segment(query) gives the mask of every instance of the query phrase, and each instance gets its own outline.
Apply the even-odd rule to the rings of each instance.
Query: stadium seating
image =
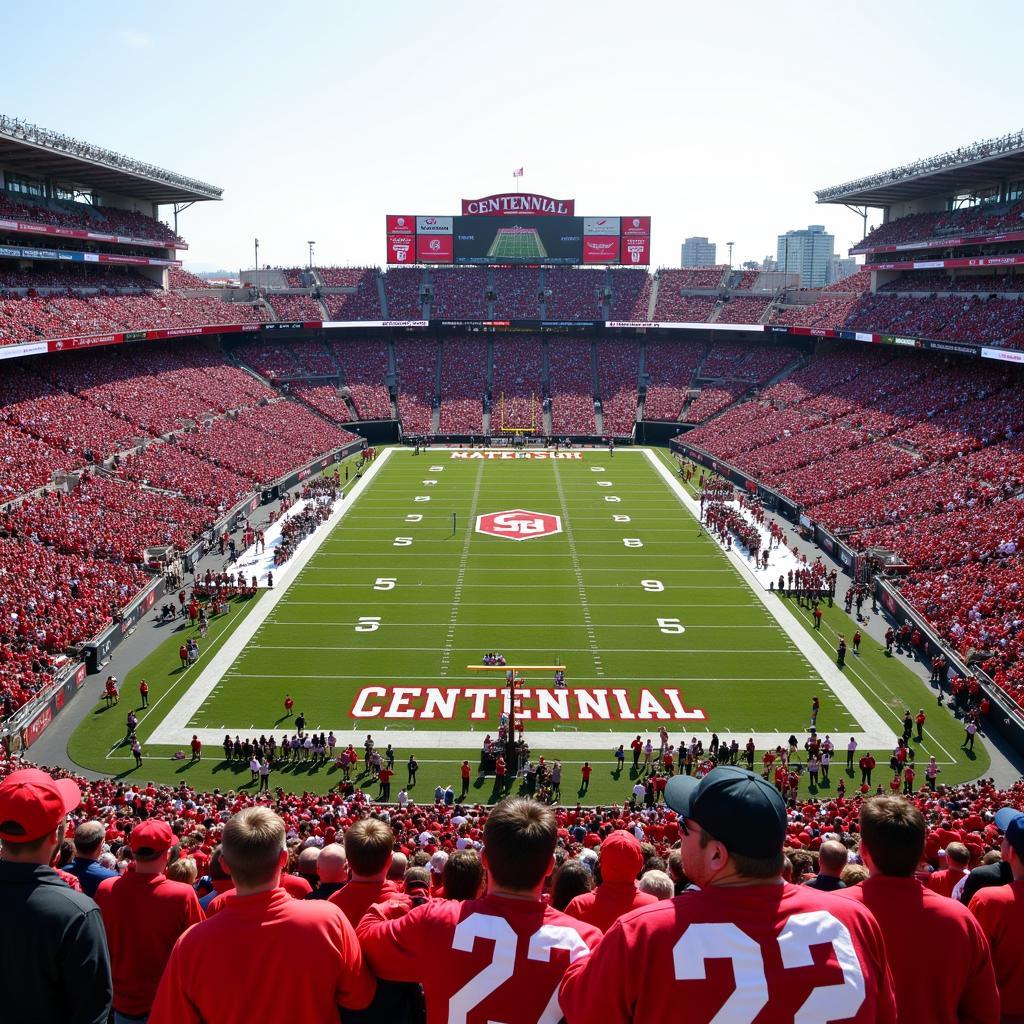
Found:
[[[551,401],[552,429],[555,434],[594,434],[596,429],[593,398],[593,373],[591,359],[592,344],[588,341],[555,338],[550,340],[548,348],[549,390]]]
[[[543,431],[542,405],[543,395],[542,370],[542,339],[529,336],[518,336],[513,341],[498,336],[494,342],[491,433],[496,435],[511,429]]]
[[[478,434],[482,432],[482,400],[486,389],[487,369],[487,343],[480,336],[466,338],[452,337],[443,339],[441,358],[441,390],[440,427],[441,433]]]
[[[315,376],[337,376],[338,368],[331,354],[320,340],[306,340],[291,343],[290,348],[291,352],[302,371]]]
[[[424,278],[424,273],[420,268],[410,267],[391,267],[384,276],[384,288],[388,319],[411,319],[418,320],[423,318],[423,308],[420,298],[420,288]],[[330,298],[328,301],[329,307],[332,311],[332,319],[336,318]],[[347,319],[366,319],[354,315]]]
[[[331,320],[340,321],[380,320],[382,316],[378,284],[378,270],[374,268],[318,268],[317,272],[325,282],[325,287],[339,287],[354,288],[355,292],[324,292],[322,297]],[[396,317],[404,318],[413,314],[399,312]],[[418,319],[421,311],[417,308],[413,317]],[[385,276],[385,286],[387,289],[387,276]],[[389,311],[392,306],[389,298]]]
[[[180,267],[171,267],[169,271],[168,283],[171,290],[192,289],[204,289],[210,287],[208,281]]]
[[[275,312],[278,321],[311,322],[319,322],[323,320],[323,313],[318,303],[310,295],[287,293],[275,293],[267,295],[267,300]]]
[[[640,344],[622,339],[610,342],[597,342],[599,388],[602,404],[604,430],[606,434],[619,436],[631,434],[636,420],[637,402],[637,377],[639,369]]]
[[[1014,230],[1019,230],[1024,222],[1024,203],[1018,203],[1008,206],[976,206],[949,212],[929,212],[914,214],[893,220],[874,228],[855,248],[867,248],[899,245],[936,238],[985,234]]]
[[[1016,274],[954,274],[939,270],[924,270],[902,273],[879,288],[879,292],[909,293],[972,292],[986,294],[1024,291],[1024,275]]]
[[[26,222],[126,236],[138,239],[168,243],[182,241],[167,225],[139,213],[113,207],[61,202],[54,200],[45,201],[12,196],[10,192],[0,191],[0,217],[11,218]]]
[[[682,295],[677,285],[671,278],[666,282],[665,277],[666,272],[662,272],[662,279],[659,284],[654,314],[655,321],[671,321],[691,323],[699,323],[707,321],[716,308],[717,301],[714,297]]]
[[[338,365],[342,368],[345,386],[349,389],[354,404],[362,420],[392,419],[392,413],[390,397],[384,382],[388,369],[388,357],[385,343],[377,341],[331,341],[330,346]]]
[[[291,387],[291,394],[308,405],[321,415],[336,423],[343,424],[351,422],[355,419],[347,403],[335,385],[294,382]]]
[[[638,320],[645,321],[649,319],[649,302],[652,283],[651,275],[645,271],[623,268],[611,268],[608,272],[612,290],[612,297],[610,307],[610,318],[614,320]]]
[[[487,319],[487,302],[485,296],[487,289],[487,270],[476,267],[452,267],[448,268],[432,268],[431,275],[433,290],[433,299],[431,307],[431,317],[441,319],[446,318]]]
[[[540,319],[540,270],[528,267],[501,267],[493,270],[495,297],[494,316],[503,319]]]
[[[760,323],[772,300],[766,298],[738,297],[730,300],[720,311],[715,322],[722,323],[745,324],[755,324]]]
[[[603,291],[606,280],[606,271],[551,267],[544,270],[546,316],[550,320],[603,320]]]
[[[437,348],[432,341],[409,340],[395,342],[395,356],[399,382],[398,399],[398,410],[403,430],[408,433],[421,434],[430,432],[433,403],[435,395]]]
[[[677,420],[682,412],[687,390],[691,387],[694,374],[705,353],[705,343],[691,341],[677,342],[653,341],[647,344],[645,370],[651,381],[646,394],[644,409],[644,418],[654,420]]]
[[[257,341],[243,342],[235,348],[235,356],[272,382],[279,378],[293,377],[301,374],[301,368],[290,351],[280,344]]]

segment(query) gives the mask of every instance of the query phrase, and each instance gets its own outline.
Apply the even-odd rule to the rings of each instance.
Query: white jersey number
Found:
[[[492,961],[464,985],[449,1001],[448,1024],[465,1024],[471,1011],[514,975],[518,936],[506,920],[487,914],[473,913],[458,923],[453,938],[453,950],[472,952],[477,939],[493,942]],[[530,960],[550,962],[552,949],[568,950],[570,963],[589,952],[589,948],[575,929],[556,925],[544,925],[530,937],[527,955]],[[536,1024],[557,1024],[563,1016],[558,1003],[558,985],[555,984],[548,1002]]]
[[[756,941],[732,923],[697,923],[689,926],[673,948],[673,960],[676,980],[706,980],[705,963],[712,959],[730,959],[733,967],[736,988],[709,1024],[750,1024],[768,1003],[769,995],[761,948]],[[809,1024],[827,1019],[846,1019],[856,1015],[865,999],[865,982],[849,931],[843,923],[824,910],[793,914],[786,922],[778,938],[782,963],[786,969],[813,965],[811,946],[830,944],[843,975],[843,983],[814,988],[794,1017],[794,1024]]]

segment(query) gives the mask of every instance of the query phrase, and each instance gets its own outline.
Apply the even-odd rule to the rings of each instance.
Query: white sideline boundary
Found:
[[[395,449],[387,448],[374,460],[344,498],[340,500],[328,520],[310,536],[294,557],[280,567],[276,586],[267,594],[212,657],[189,688],[148,737],[148,743],[174,745],[190,742],[192,733],[187,730],[188,722],[206,700],[288,591],[302,570],[334,528],[345,516],[382,466],[386,464]],[[213,742],[207,736],[201,735],[202,742]]]
[[[275,609],[302,570],[396,450],[388,447],[374,460],[323,525],[288,563],[280,568],[277,584],[246,617],[145,741],[153,745],[186,746],[194,734],[207,746],[217,747],[226,733],[282,732],[280,728],[258,725],[189,729],[188,724]],[[861,749],[887,750],[894,742],[894,733],[793,617],[766,589],[768,583],[757,578],[737,550],[724,552],[782,630],[858,722],[862,731],[851,733]],[[385,735],[388,742],[410,749],[474,749],[481,745],[486,729],[457,731],[392,729],[375,719],[362,722],[357,729],[332,728],[340,746],[361,743],[367,732]],[[594,749],[610,743],[609,754],[622,740],[657,728],[659,721],[610,722],[606,730],[580,731],[528,731],[531,746],[577,750]],[[699,506],[654,451],[648,448],[619,448],[615,455],[643,454],[683,505],[699,522]],[[736,729],[719,733],[720,737],[752,738],[760,750],[778,744],[781,731],[753,732]],[[671,723],[672,730],[709,741],[712,732],[693,729],[697,722]],[[310,731],[331,731],[331,723],[307,722]],[[430,447],[425,454],[466,450],[450,447]],[[837,749],[844,748],[848,733],[834,736]],[[778,573],[779,564],[773,557],[773,572]],[[580,451],[605,451],[599,448]]]

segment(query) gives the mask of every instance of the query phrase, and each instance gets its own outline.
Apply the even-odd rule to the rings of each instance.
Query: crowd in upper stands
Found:
[[[17,199],[9,192],[0,190],[0,217],[14,219],[23,222],[105,233],[169,244],[182,241],[168,226],[141,213],[109,206],[95,206],[82,203],[21,197]]]

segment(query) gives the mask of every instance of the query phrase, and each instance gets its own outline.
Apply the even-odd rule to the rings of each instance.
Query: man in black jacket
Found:
[[[39,769],[23,769],[8,776],[0,785],[0,904],[0,959],[6,976],[17,981],[4,988],[4,1017],[13,1021],[59,1021],[63,1024],[105,1024],[111,1008],[112,988],[108,949],[99,909],[92,899],[71,889],[48,864],[64,836],[66,815],[82,801],[77,784],[67,779],[55,780]]]

